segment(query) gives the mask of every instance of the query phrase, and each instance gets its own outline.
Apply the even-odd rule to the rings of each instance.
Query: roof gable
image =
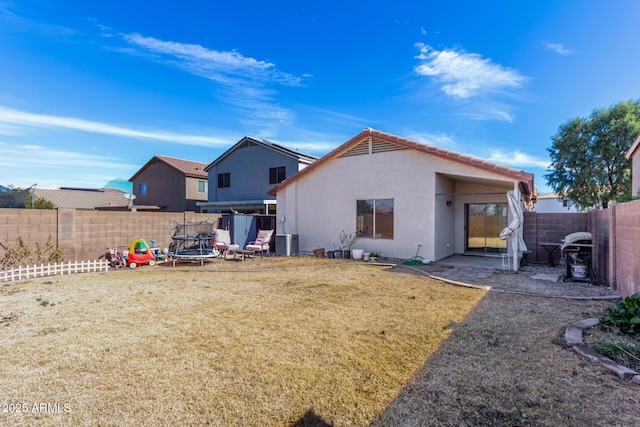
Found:
[[[640,135],[638,135],[638,136],[632,144],[625,156],[628,160],[629,159],[633,158],[640,145]]]
[[[515,180],[524,184],[524,190],[526,194],[533,194],[533,174],[500,165],[459,153],[409,140],[405,138],[368,128],[322,157],[318,160],[271,189],[267,194],[274,195],[281,189],[300,178],[312,172],[317,168],[337,158],[380,152],[396,150],[410,149],[425,153]]]
[[[318,158],[285,147],[263,139],[246,136],[239,141],[221,155],[203,169],[207,172],[232,154],[233,152],[246,146],[256,145],[294,159],[301,163],[308,164],[315,162]]]
[[[133,181],[134,180],[151,165],[157,163],[163,163],[175,169],[188,177],[208,179],[208,175],[205,171],[206,164],[198,162],[159,155],[156,155],[151,159],[128,180]]]

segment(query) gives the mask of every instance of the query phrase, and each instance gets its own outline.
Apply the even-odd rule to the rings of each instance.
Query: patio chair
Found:
[[[270,247],[270,243],[274,230],[259,230],[255,241],[250,242],[245,246],[245,250],[256,252],[260,252],[261,259],[264,251],[269,251]]]
[[[231,239],[229,230],[217,229],[215,231],[215,244],[218,250],[220,250],[221,254],[220,259],[224,255],[225,260],[228,252],[233,253],[239,249],[239,245],[235,244],[231,244]]]

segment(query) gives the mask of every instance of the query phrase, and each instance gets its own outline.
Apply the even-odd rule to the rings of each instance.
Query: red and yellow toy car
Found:
[[[126,257],[126,263],[130,268],[134,268],[140,265],[148,264],[153,266],[156,262],[156,255],[151,249],[149,245],[146,241],[142,239],[138,239],[130,243],[129,251]]]

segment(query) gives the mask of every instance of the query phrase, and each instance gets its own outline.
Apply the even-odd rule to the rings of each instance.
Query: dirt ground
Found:
[[[570,323],[590,317],[599,317],[603,310],[614,303],[609,301],[566,299],[561,296],[596,298],[616,293],[605,286],[579,282],[540,280],[532,277],[562,276],[562,268],[534,265],[526,267],[519,273],[469,268],[453,268],[438,264],[420,267],[424,272],[474,284],[491,286],[499,292],[488,292],[468,318],[453,326],[454,332],[414,376],[382,414],[372,425],[449,426],[640,426],[640,390],[637,385],[621,380],[609,371],[581,357],[564,343],[564,330]]]
[[[333,261],[340,269],[324,268],[329,261],[303,258],[291,262],[271,259],[172,267],[163,266],[95,275],[42,279],[0,286],[0,327],[5,331],[1,345],[0,404],[41,401],[57,405],[58,414],[10,414],[0,406],[0,425],[60,425],[72,419],[76,425],[261,425],[492,426],[640,426],[640,389],[574,353],[564,342],[564,329],[572,322],[599,315],[612,301],[557,299],[564,294],[604,296],[614,293],[606,287],[535,279],[559,271],[532,265],[519,274],[494,270],[454,269],[436,264],[421,267],[422,272],[517,293],[455,288],[451,285],[431,281],[412,269],[383,267],[365,274],[360,264],[350,272],[349,261]],[[435,319],[430,316],[441,307],[449,308]],[[295,324],[316,326],[296,331]],[[64,413],[70,398],[73,413]],[[309,269],[309,262],[322,268]]]

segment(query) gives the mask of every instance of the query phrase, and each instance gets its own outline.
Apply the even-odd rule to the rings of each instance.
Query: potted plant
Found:
[[[325,256],[325,249],[322,245],[318,244],[316,249],[313,250],[313,253],[315,257],[320,258],[324,258]]]
[[[356,234],[347,234],[343,229],[340,234],[340,247],[342,252],[343,258],[347,259],[350,258],[351,250],[355,243],[357,239]]]
[[[336,250],[336,245],[334,244],[333,243],[334,250],[332,251],[333,253],[333,258],[339,259],[342,258],[343,252],[342,247],[340,244]]]
[[[369,261],[372,262],[376,262],[378,257],[380,256],[380,253],[375,251],[370,251],[369,256]]]

